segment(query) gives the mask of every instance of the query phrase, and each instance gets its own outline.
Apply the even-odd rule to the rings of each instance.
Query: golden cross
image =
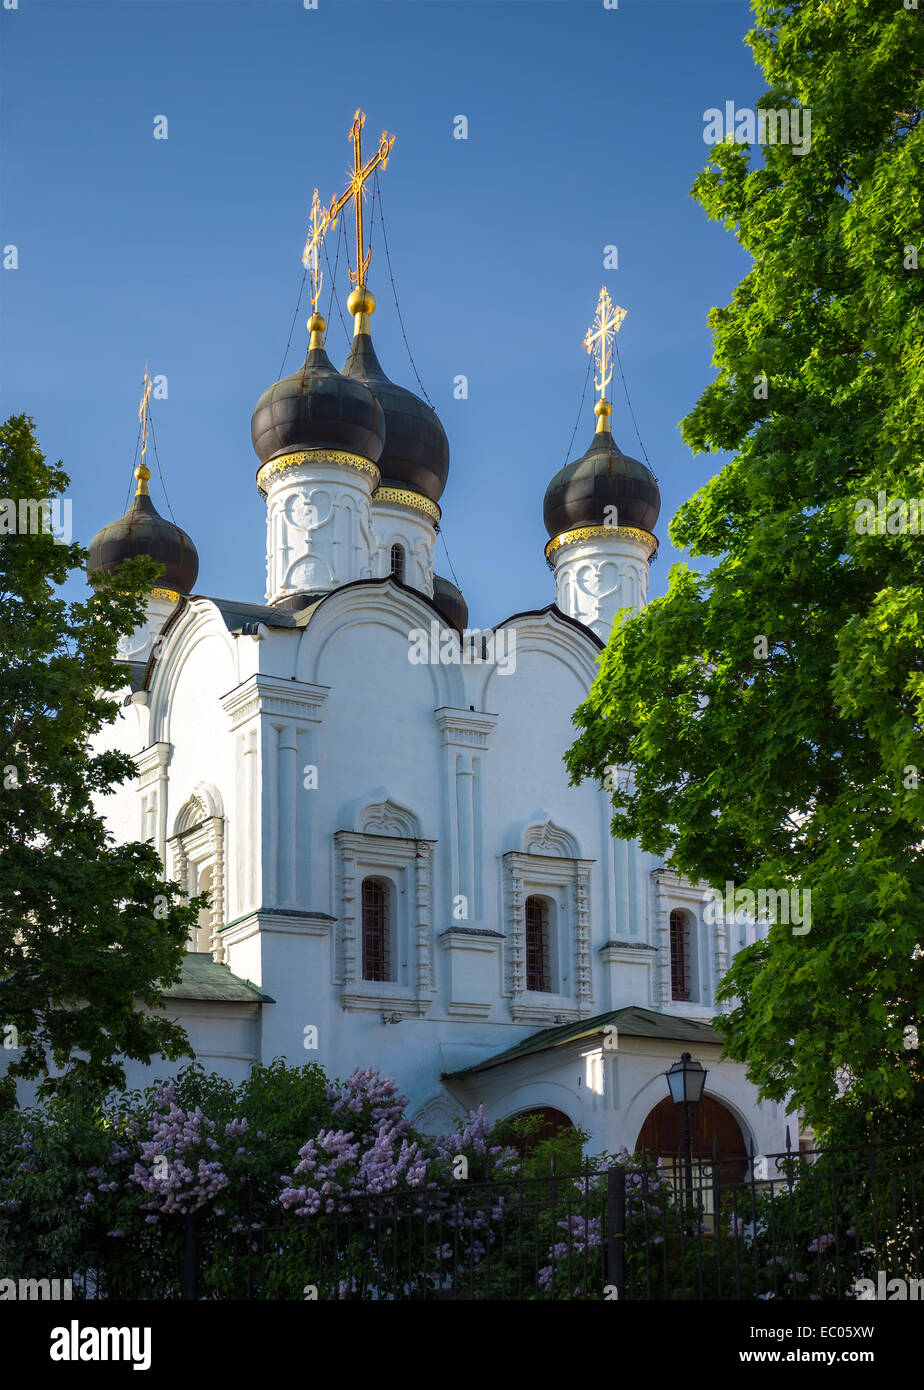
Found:
[[[357,108],[350,132],[354,148],[354,162],[352,170],[347,170],[350,185],[340,197],[332,200],[327,216],[330,226],[334,226],[340,212],[352,197],[355,201],[357,270],[350,270],[350,277],[358,288],[363,286],[371,257],[371,248],[364,252],[363,213],[364,184],[379,165],[384,170],[395,139],[383,131],[377,153],[363,165],[361,147],[361,133],[366,116]]]
[[[322,274],[319,263],[320,246],[329,224],[328,214],[322,210],[317,188],[314,189],[310,218],[311,231],[307,237],[302,257],[303,264],[310,270],[313,287],[311,297],[313,312],[317,313],[322,283]]]
[[[139,419],[142,425],[142,442],[141,467],[145,467],[147,420],[147,407],[151,392],[151,383],[148,372],[148,367],[146,363],[144,379],[144,390],[139,409]]]
[[[594,353],[597,372],[595,379],[595,386],[603,399],[606,386],[612,378],[613,372],[612,361],[608,359],[608,349],[626,314],[625,310],[613,305],[605,286],[601,288],[594,323],[585,336],[583,344],[588,353]]]

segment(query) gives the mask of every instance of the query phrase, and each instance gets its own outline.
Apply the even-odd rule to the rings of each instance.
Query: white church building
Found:
[[[132,753],[138,777],[101,803],[116,838],[152,840],[169,878],[211,897],[190,942],[181,982],[164,994],[163,1010],[181,1023],[201,1064],[238,1082],[255,1063],[319,1061],[332,1077],[370,1066],[397,1079],[419,1127],[436,1132],[481,1102],[492,1119],[539,1111],[547,1123],[587,1129],[589,1153],[639,1145],[669,1153],[677,1126],[664,1074],[685,1050],[709,1070],[693,1133],[700,1150],[771,1152],[785,1147],[785,1107],[759,1103],[741,1065],[724,1060],[712,1027],[716,987],[750,928],[704,920],[704,892],[634,844],[611,837],[609,793],[593,783],[571,786],[562,757],[575,736],[572,713],[586,697],[616,611],[645,604],[660,501],[655,475],[613,443],[606,398],[597,401],[597,429],[587,452],[552,479],[544,499],[551,581],[532,611],[499,617],[493,630],[471,636],[460,590],[434,573],[434,551],[449,463],[449,442],[433,409],[385,376],[371,342],[374,297],[361,279],[348,300],[356,335],[342,372],[326,356],[323,318],[314,310],[305,364],[262,394],[252,417],[258,484],[267,508],[265,595],[221,598],[200,593],[194,543],[153,508],[143,463],[131,509],[92,540],[89,570],[112,570],[129,554],[151,554],[165,565],[142,628],[125,645],[126,686],[120,715],[98,743]],[[157,1059],[150,1069],[128,1064],[130,1086],[181,1066]]]

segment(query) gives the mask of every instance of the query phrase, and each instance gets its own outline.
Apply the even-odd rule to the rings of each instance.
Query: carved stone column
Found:
[[[138,772],[137,783],[139,794],[141,818],[141,839],[153,843],[166,872],[166,827],[167,813],[168,767],[172,752],[172,745],[166,742],[157,742],[137,754],[134,759]]]
[[[444,916],[457,922],[451,915],[452,901],[461,895],[467,901],[467,916],[464,920],[470,925],[483,919],[485,894],[483,880],[484,852],[480,830],[481,823],[482,767],[488,748],[490,735],[497,722],[496,715],[441,706],[434,713],[441,737],[444,782],[443,819],[445,830],[443,852],[443,869],[451,900],[443,909]]]
[[[417,994],[421,1001],[428,995],[433,985],[432,952],[432,907],[430,886],[431,880],[430,866],[432,854],[432,847],[429,841],[421,840],[417,842],[417,855],[415,869],[416,943],[417,971]]]
[[[224,844],[221,821],[216,818],[214,829],[216,843],[213,874],[213,904],[210,946],[214,960],[218,963],[224,963],[224,948],[221,930],[225,913]]]
[[[520,1002],[525,992],[525,916],[521,856],[514,854],[504,855],[507,883],[506,904],[507,970],[507,987],[514,1007]]]
[[[285,724],[279,732],[278,773],[279,785],[277,884],[277,897],[282,906],[297,906],[296,881],[297,765],[297,732],[294,724]]]
[[[242,899],[233,916],[258,906],[311,907],[311,887],[307,866],[315,849],[312,843],[315,789],[304,789],[299,773],[299,738],[308,747],[311,732],[319,723],[328,688],[257,673],[225,696],[222,702],[231,719],[232,730],[241,732],[238,810],[238,823],[247,837],[240,844],[246,867],[239,877]]]
[[[358,959],[359,947],[357,938],[359,930],[356,885],[356,856],[348,846],[342,850],[339,912],[341,927],[341,979],[345,987],[357,981],[359,971]]]
[[[589,897],[590,861],[578,861],[574,881],[574,947],[577,1003],[580,1009],[589,1008],[592,1000],[592,974],[590,950],[589,917]]]

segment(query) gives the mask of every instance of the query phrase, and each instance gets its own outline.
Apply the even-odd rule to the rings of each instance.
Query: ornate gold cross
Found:
[[[320,246],[329,223],[328,213],[322,210],[317,188],[315,188],[310,213],[310,231],[306,241],[301,261],[310,271],[312,283],[311,300],[313,311],[317,314],[322,282],[322,274],[319,263]]]
[[[138,482],[136,496],[146,495],[148,491],[147,484],[150,474],[145,462],[147,425],[148,419],[148,404],[151,392],[151,382],[147,362],[145,368],[143,393],[139,408],[139,417],[142,427],[142,440],[141,461],[134,474]]]
[[[356,241],[356,270],[350,270],[350,277],[358,288],[363,287],[371,256],[371,248],[364,252],[363,211],[364,184],[377,167],[385,169],[395,138],[383,131],[378,150],[363,166],[361,147],[361,133],[366,117],[358,108],[355,113],[350,133],[354,148],[354,169],[346,171],[351,184],[341,196],[333,199],[327,213],[328,224],[333,228],[340,212],[352,197],[355,201]]]
[[[139,409],[139,419],[142,425],[142,441],[141,464],[145,467],[147,420],[147,408],[151,392],[151,382],[149,376],[147,363],[145,364],[144,389]]]
[[[626,314],[625,310],[613,305],[605,286],[601,288],[595,319],[592,326],[587,332],[583,344],[586,350],[594,355],[596,366],[595,386],[603,399],[606,386],[612,378],[613,372],[612,362],[608,355],[608,350]]]

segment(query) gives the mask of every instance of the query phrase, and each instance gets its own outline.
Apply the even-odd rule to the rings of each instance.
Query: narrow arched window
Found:
[[[377,981],[391,980],[390,899],[389,885],[381,879],[367,878],[362,881],[362,937],[363,979]]]
[[[671,994],[672,1001],[688,1001],[690,997],[690,939],[689,922],[687,914],[679,910],[672,910],[669,919],[670,950]]]
[[[404,548],[398,543],[392,545],[390,554],[391,574],[398,581],[403,583],[405,578],[405,555]]]
[[[548,905],[542,898],[528,897],[525,904],[526,987],[528,991],[549,992],[551,988],[549,925],[549,914]]]

